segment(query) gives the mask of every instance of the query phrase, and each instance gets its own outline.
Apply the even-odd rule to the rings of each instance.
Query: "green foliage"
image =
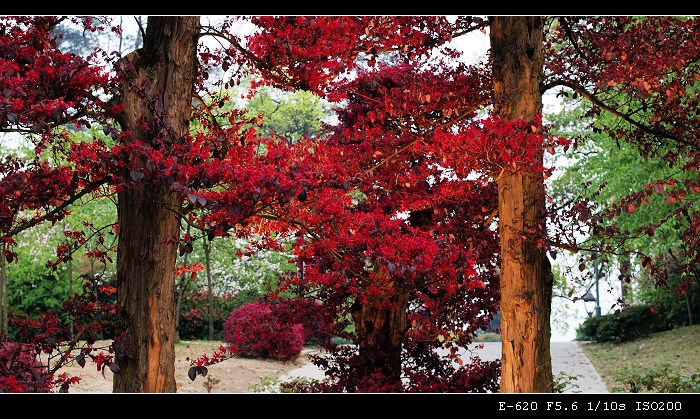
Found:
[[[115,271],[115,264],[107,262],[107,265],[87,256],[88,252],[98,247],[103,250],[107,247],[116,246],[116,236],[110,226],[116,219],[116,208],[109,198],[79,200],[72,208],[72,212],[60,222],[52,225],[47,223],[36,226],[15,236],[17,243],[15,249],[18,255],[17,262],[7,264],[8,314],[35,317],[42,312],[56,313],[62,321],[68,322],[67,315],[63,309],[63,302],[71,297],[71,284],[67,262],[57,265],[55,269],[47,268],[47,261],[56,260],[56,247],[68,241],[63,231],[86,229],[86,242],[80,247],[75,246],[75,251],[72,256],[72,293],[79,293],[83,284],[79,277],[84,274],[91,276],[99,275],[103,278],[111,279]],[[104,243],[98,246],[96,235],[89,235],[98,230],[106,231]]]
[[[577,329],[577,340],[593,341],[598,343],[605,342],[610,342],[617,343],[629,341],[646,336],[652,333],[665,330],[669,330],[671,326],[665,319],[654,311],[650,305],[633,305],[619,312],[605,315],[588,317]]]
[[[262,376],[259,384],[250,385],[250,391],[253,393],[295,393],[306,392],[301,389],[310,388],[315,383],[319,381],[315,379],[306,377],[294,377],[283,380],[278,377],[266,376]]]
[[[250,386],[250,391],[253,393],[276,393],[280,392],[279,383],[279,378],[271,376],[261,376],[259,384],[254,384]]]
[[[214,386],[218,384],[222,380],[215,378],[214,378],[210,375],[208,375],[206,379],[202,384],[202,386],[206,389],[207,393],[211,393],[212,390]]]
[[[331,112],[330,105],[315,94],[307,91],[297,91],[292,93],[269,87],[264,87],[249,101],[245,108],[254,115],[263,114],[264,118],[262,126],[258,128],[264,137],[270,137],[273,133],[284,138],[290,143],[296,142],[303,136],[311,138],[319,135],[322,130],[322,121],[328,118]]]
[[[472,342],[500,342],[502,338],[500,334],[491,332],[485,332],[483,333],[477,333],[473,339],[472,338]]]
[[[67,277],[47,269],[37,264],[12,264],[8,272],[8,315],[17,315],[29,317],[36,317],[43,312],[59,313],[63,320],[67,320],[62,309],[63,302],[69,297]],[[78,290],[79,286],[74,288]]]
[[[572,311],[571,300],[568,295],[573,286],[567,279],[567,276],[562,273],[560,266],[556,264],[552,264],[551,269],[554,280],[553,287],[553,294],[554,300],[552,305],[551,322],[552,329],[558,329],[565,333],[569,328],[569,323],[570,317],[568,314]]]
[[[651,155],[642,156],[638,147],[627,143],[623,138],[612,138],[598,128],[590,129],[587,124],[593,120],[586,113],[583,103],[571,98],[564,98],[562,112],[548,116],[554,125],[557,134],[576,139],[577,146],[563,156],[564,163],[559,165],[560,175],[550,182],[550,191],[555,201],[564,202],[581,197],[594,201],[597,206],[596,211],[605,210],[633,192],[642,190],[660,180],[675,180],[681,185],[687,180],[698,176],[695,172],[678,169],[684,163],[682,157],[677,164],[671,166],[660,157],[670,150],[661,146]],[[647,270],[641,267],[641,259],[634,256],[638,252],[648,255],[667,255],[673,250],[678,255],[684,255],[684,241],[681,233],[687,228],[688,218],[675,216],[677,207],[666,202],[668,187],[664,193],[656,191],[644,198],[634,201],[632,211],[627,210],[627,205],[612,218],[601,220],[603,231],[608,225],[619,229],[620,236],[589,236],[584,247],[610,246],[616,255],[604,254],[601,258],[604,268],[612,273],[615,265],[625,267],[625,274],[631,282],[622,283],[623,297],[627,303],[654,306],[657,310],[659,320],[654,320],[658,324],[664,324],[664,328],[675,327],[689,324],[688,309],[685,297],[676,295],[675,289],[680,279],[669,270],[669,289],[664,289],[647,275]],[[700,309],[695,285],[688,290],[692,314]],[[595,123],[599,126],[616,124],[616,117],[603,112]],[[618,332],[603,320],[603,335],[613,338],[610,334],[618,336]],[[686,201],[696,200],[695,194],[690,193],[685,196]]]
[[[563,393],[567,391],[572,392],[580,392],[572,390],[581,387],[574,382],[582,376],[578,375],[571,375],[561,371],[557,375],[553,377],[554,384],[553,391],[555,393]]]
[[[289,253],[265,249],[253,250],[255,241],[235,238],[222,238],[211,241],[211,267],[214,321],[213,322],[215,339],[221,340],[223,336],[223,324],[231,313],[242,306],[257,301],[274,289],[280,276],[297,270],[296,266],[291,260],[293,256]],[[201,273],[194,279],[186,278],[188,282],[180,309],[179,330],[180,338],[185,340],[208,339],[208,293],[205,273]],[[205,266],[205,257],[201,246],[195,246],[192,253],[188,255],[188,264],[199,262]]]
[[[180,339],[187,340],[208,340],[208,293],[203,290],[196,289],[182,300],[178,330]],[[213,295],[213,318],[214,340],[222,340],[223,334],[223,326],[230,313],[245,304],[249,302],[248,297],[238,298],[236,294],[227,293],[222,295]]]
[[[653,368],[645,369],[640,372],[640,368],[625,368],[615,374],[615,380],[622,385],[615,387],[611,391],[618,392],[638,393],[642,392],[665,393],[700,393],[700,369],[696,372],[689,375],[682,374],[672,368],[670,364],[666,363],[659,368]]]
[[[298,270],[290,252],[265,249],[257,249],[254,239],[225,238],[211,241],[211,270],[213,286],[215,294],[235,293],[242,301],[242,305],[249,302],[255,301],[275,288],[279,277]],[[205,258],[201,246],[195,246],[194,251],[190,254],[188,264],[198,262],[205,266]],[[205,275],[199,275],[195,284],[195,288],[204,291],[206,287]]]
[[[605,208],[631,193],[635,191],[643,190],[646,185],[661,179],[675,179],[682,184],[687,177],[694,175],[669,166],[667,162],[658,157],[650,156],[645,157],[641,156],[638,148],[621,140],[611,138],[602,132],[592,132],[581,123],[589,119],[584,116],[585,110],[582,104],[571,99],[564,99],[565,107],[561,113],[548,116],[554,123],[556,133],[577,139],[577,147],[564,154],[562,163],[559,167],[561,175],[550,183],[551,194],[558,200],[564,201],[580,196],[594,199],[601,208]],[[610,221],[622,230],[634,231],[638,227],[653,224],[673,214],[675,207],[665,203],[664,196],[658,194],[650,197],[646,205],[638,205],[633,214],[623,212]],[[642,235],[628,241],[625,245],[627,249],[636,250],[643,249],[650,254],[662,252],[669,247],[678,246],[682,241],[679,234],[683,222],[672,217],[657,228],[653,236]],[[615,122],[613,117],[604,114],[599,120],[598,124],[611,124]],[[663,150],[659,150],[658,155],[663,155]]]
[[[652,305],[656,308],[657,313],[662,319],[662,321],[670,325],[670,327],[678,327],[691,325],[691,318],[693,323],[697,323],[700,319],[700,285],[695,281],[682,292],[679,292],[684,278],[680,275],[671,273],[665,285],[655,286],[651,284],[641,288],[635,298],[643,304]]]

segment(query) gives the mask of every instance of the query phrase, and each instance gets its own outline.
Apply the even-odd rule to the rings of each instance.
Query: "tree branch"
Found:
[[[108,183],[108,179],[105,178],[91,183],[81,191],[65,200],[61,205],[57,206],[52,210],[40,217],[34,218],[25,224],[16,227],[3,234],[0,238],[12,237],[19,233],[43,222],[64,210],[78,199],[87,194],[92,192],[104,184]]]
[[[631,116],[621,113],[616,109],[606,104],[584,88],[576,84],[561,80],[547,84],[542,87],[543,92],[557,86],[561,86],[568,87],[587,99],[595,105],[601,108],[636,127],[646,133],[659,137],[676,141],[687,146],[692,146],[689,142],[685,141],[669,132],[663,130],[655,129],[635,120]]]

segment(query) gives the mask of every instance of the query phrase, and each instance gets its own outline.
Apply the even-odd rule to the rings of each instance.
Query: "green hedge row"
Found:
[[[647,335],[651,333],[672,329],[674,324],[664,316],[662,316],[652,310],[652,306],[644,304],[631,306],[621,311],[617,314],[609,314],[598,316],[588,317],[577,330],[577,340],[582,340],[598,342],[609,342],[618,343],[633,340]]]

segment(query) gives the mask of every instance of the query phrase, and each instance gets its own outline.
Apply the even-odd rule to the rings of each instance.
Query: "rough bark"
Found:
[[[171,210],[179,208],[182,199],[170,190],[169,185],[152,183],[145,178],[118,193],[118,209],[119,235],[117,273],[118,307],[122,310],[127,331],[126,346],[131,356],[117,360],[122,373],[114,375],[113,392],[176,392],[174,373],[175,297],[175,280],[177,249],[176,242],[179,236],[180,218]],[[165,129],[174,134],[173,142],[188,131],[197,61],[196,48],[199,18],[191,16],[149,16],[143,47],[126,56],[122,64],[133,64],[135,72],[134,79],[125,85],[123,95],[124,113],[122,122],[125,130],[132,131],[131,139],[149,143],[156,134],[143,131],[141,121],[149,125],[158,118]],[[166,110],[160,115],[154,116],[136,87],[145,87],[146,94],[157,103],[155,109]]]
[[[357,300],[351,309],[358,339],[359,354],[362,361],[361,370],[357,372],[359,376],[366,376],[374,372],[381,372],[387,379],[389,383],[401,383],[401,358],[403,338],[408,330],[407,310],[410,293],[406,290],[397,289],[394,294],[368,298],[361,303]],[[389,279],[389,274],[383,271],[385,279]],[[390,283],[388,288],[392,288]]]
[[[553,388],[550,348],[550,320],[553,277],[546,253],[533,239],[544,233],[545,219],[545,189],[542,175],[533,171],[522,170],[515,173],[506,173],[499,178],[499,231],[501,243],[501,294],[502,372],[499,391],[511,393],[552,392]],[[490,33],[493,73],[495,113],[505,120],[531,120],[542,111],[542,98],[540,88],[543,75],[543,16],[491,17]]]

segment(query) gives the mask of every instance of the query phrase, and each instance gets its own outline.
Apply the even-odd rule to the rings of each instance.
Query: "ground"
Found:
[[[297,360],[287,362],[265,359],[254,359],[238,357],[231,358],[218,364],[209,366],[207,377],[197,376],[195,381],[190,380],[188,373],[191,364],[185,358],[198,358],[204,354],[212,355],[214,351],[218,351],[221,342],[205,341],[184,341],[176,344],[176,356],[175,375],[178,393],[208,393],[207,382],[211,384],[211,393],[253,393],[256,385],[260,385],[263,377],[279,377],[289,371],[296,369],[310,361],[304,351]],[[101,371],[97,371],[95,364],[88,361],[83,368],[76,364],[62,369],[58,372],[66,372],[72,376],[81,376],[81,382],[70,387],[69,393],[112,393],[112,372],[107,368],[103,376]],[[95,346],[100,346],[108,342],[97,342]]]

